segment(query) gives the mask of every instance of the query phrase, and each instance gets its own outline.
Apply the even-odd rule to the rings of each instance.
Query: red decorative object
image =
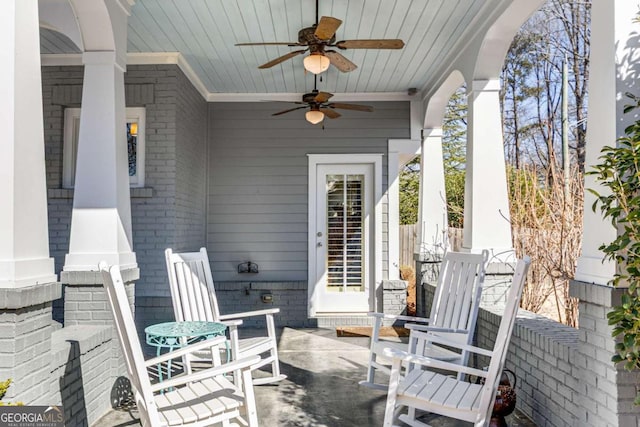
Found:
[[[508,427],[504,417],[514,412],[516,405],[516,393],[515,389],[516,383],[516,377],[513,371],[504,368],[496,395],[496,398],[489,426],[492,427]],[[511,374],[513,381],[513,385],[512,385],[508,374]]]

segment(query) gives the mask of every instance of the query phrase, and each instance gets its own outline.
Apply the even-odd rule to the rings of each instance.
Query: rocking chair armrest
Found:
[[[486,378],[487,376],[487,371],[466,366],[450,362],[440,360],[407,352],[393,348],[386,347],[383,351],[385,356],[394,359],[394,365],[399,367],[399,363],[406,363],[415,364],[431,368],[462,373],[479,377]]]
[[[266,315],[272,315],[280,312],[280,308],[273,308],[269,309],[257,310],[253,311],[240,313],[229,314],[220,316],[219,319],[222,321],[233,319],[248,317]]]
[[[231,320],[226,320],[222,321],[222,320],[218,323],[221,323],[227,326],[228,327],[236,327],[242,325],[243,321],[244,320],[238,319],[229,319]]]
[[[213,338],[198,342],[161,355],[147,360],[145,362],[145,367],[150,367],[172,359],[178,358],[191,353],[200,351],[223,344],[227,341],[225,336],[219,336]]]
[[[429,323],[431,320],[428,318],[419,317],[402,315],[397,315],[384,313],[372,312],[368,312],[367,315],[373,317],[380,319],[389,319],[409,321],[414,322]]]
[[[242,358],[219,366],[201,370],[187,375],[180,375],[156,384],[152,384],[151,388],[152,392],[156,392],[162,390],[173,387],[225,374],[230,374],[237,370],[249,369],[258,363],[261,358],[257,355]]]
[[[408,329],[413,330],[424,332],[433,332],[450,333],[454,333],[467,334],[469,331],[465,329],[461,329],[447,328],[435,326],[416,324],[412,323],[408,323],[403,326]]]
[[[447,337],[441,336],[436,333],[434,333],[429,336],[429,342],[440,345],[456,348],[460,350],[469,352],[490,357],[493,355],[493,351],[467,344],[453,341]]]

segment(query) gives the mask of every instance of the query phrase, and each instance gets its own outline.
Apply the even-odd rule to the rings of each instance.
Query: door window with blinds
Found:
[[[328,174],[326,178],[326,230],[327,252],[326,264],[327,277],[326,287],[328,292],[362,292],[364,288],[364,250],[365,244],[364,225],[364,175],[358,174]]]
[[[374,172],[380,172],[381,157],[374,155],[310,155],[309,187],[310,191],[309,204],[309,312],[311,316],[331,315],[339,313],[365,313],[372,310],[375,300],[375,264],[373,260],[378,249],[375,243],[376,222],[380,218],[374,209],[381,193],[378,189],[380,179],[374,181]]]

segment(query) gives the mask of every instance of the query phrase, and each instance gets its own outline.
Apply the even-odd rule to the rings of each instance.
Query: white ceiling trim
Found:
[[[127,53],[127,61],[128,65],[145,65],[168,64],[175,64],[180,65],[180,61],[184,61],[182,54],[178,52],[150,52],[146,53]]]
[[[82,54],[41,54],[41,66],[69,66],[82,65]]]
[[[248,102],[271,101],[298,101],[302,98],[300,93],[210,93],[195,73],[183,55],[178,52],[151,52],[147,53],[127,53],[127,65],[143,65],[176,64],[207,102]],[[365,102],[384,101],[410,101],[416,98],[405,92],[371,92],[369,93],[335,93],[331,101],[361,101]],[[82,54],[41,54],[41,66],[83,66]]]
[[[184,58],[184,56],[178,52],[150,52],[148,53],[127,53],[127,65],[145,65],[174,64],[178,66],[200,94],[206,101],[211,95],[205,86],[195,73],[192,68]],[[41,54],[41,66],[66,66],[83,65],[82,58],[82,54]]]
[[[178,66],[192,84],[206,101],[210,95],[210,94],[201,80],[197,75],[181,53],[177,52],[150,52],[146,53],[127,53],[127,65],[146,65],[169,64],[174,64]]]
[[[208,102],[244,102],[267,101],[285,101],[296,102],[301,100],[301,93],[235,93],[229,94],[217,93],[209,94]],[[382,92],[378,93],[334,93],[331,102],[340,101],[367,101],[371,102],[378,101],[410,101],[414,98],[406,93],[396,92]]]

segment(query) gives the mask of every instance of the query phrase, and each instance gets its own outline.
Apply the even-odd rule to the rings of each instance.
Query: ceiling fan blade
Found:
[[[342,21],[336,18],[331,17],[323,16],[320,20],[314,33],[317,38],[321,40],[330,40],[334,35],[336,31],[342,23]]]
[[[272,116],[276,116],[280,115],[297,110],[307,108],[307,106],[303,106],[301,107],[297,107],[286,110],[276,113],[272,114]]]
[[[318,103],[323,103],[328,101],[333,95],[333,94],[325,92],[320,92],[316,95],[315,100]]]
[[[349,72],[357,69],[357,66],[345,57],[339,53],[334,51],[325,51],[325,55],[329,58],[331,64],[335,66],[339,70],[342,72]]]
[[[342,115],[337,112],[329,108],[320,108],[319,111],[323,113],[328,117],[332,119],[340,117]]]
[[[307,103],[303,102],[299,102],[280,100],[259,100],[262,102],[282,103],[295,104],[303,105],[307,105]]]
[[[368,112],[373,112],[373,107],[364,105],[353,104],[335,103],[330,103],[332,104],[328,104],[328,107],[341,109],[352,110]]]
[[[295,42],[249,42],[247,43],[236,43],[235,46],[256,46],[265,45],[284,46],[299,46],[302,44]]]
[[[258,68],[263,69],[270,68],[278,64],[287,60],[303,53],[307,50],[305,49],[301,50],[294,51],[280,57],[266,63],[258,67]]]
[[[404,47],[404,42],[399,39],[362,39],[360,40],[346,40],[335,43],[335,46],[341,49],[400,49]]]

